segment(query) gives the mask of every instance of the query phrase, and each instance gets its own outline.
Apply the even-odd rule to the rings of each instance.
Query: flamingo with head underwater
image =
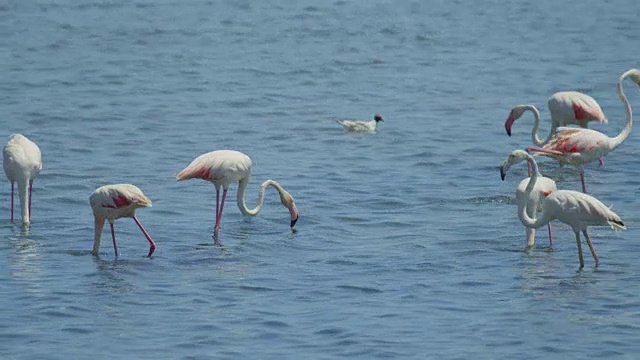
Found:
[[[101,238],[105,220],[109,222],[111,230],[115,256],[118,257],[114,226],[114,221],[119,218],[130,217],[134,220],[150,244],[150,249],[148,255],[150,258],[157,246],[140,222],[135,214],[136,208],[149,207],[153,206],[151,200],[136,186],[129,184],[114,184],[100,187],[94,191],[90,197],[90,204],[93,210],[95,223],[95,234],[92,254],[98,256],[101,242]]]
[[[177,180],[202,179],[213,183],[216,190],[216,217],[214,229],[214,236],[216,243],[221,222],[223,209],[229,186],[233,183],[238,182],[237,199],[237,204],[243,215],[254,216],[259,213],[263,205],[265,191],[268,186],[272,186],[278,191],[282,205],[289,210],[291,217],[290,228],[294,227],[298,219],[298,211],[293,198],[280,184],[272,180],[266,180],[260,187],[257,206],[253,209],[248,209],[245,200],[245,192],[249,181],[252,164],[251,159],[242,152],[231,150],[217,150],[197,156],[191,163],[176,176]],[[220,190],[221,186],[223,190],[222,199],[220,199]]]
[[[532,217],[527,214],[526,207],[520,208],[520,217],[523,224],[531,228],[537,228],[546,224],[555,219],[571,226],[575,234],[578,249],[580,268],[584,267],[580,236],[580,231],[583,234],[594,259],[597,268],[599,260],[587,231],[588,226],[609,226],[615,230],[625,230],[626,228],[619,216],[611,210],[599,200],[587,194],[570,190],[558,190],[546,196],[540,204],[542,211],[538,217]],[[525,196],[529,198],[539,178],[539,172],[537,164],[533,156],[522,150],[515,150],[509,154],[507,161],[511,165],[527,160],[532,164],[532,176],[525,190]],[[504,181],[507,168],[501,167],[501,177]]]
[[[14,185],[17,181],[20,201],[21,205],[22,223],[26,225],[31,221],[31,204],[33,179],[38,176],[42,168],[42,163],[41,152],[38,146],[28,138],[20,134],[13,134],[6,145],[3,150],[3,166],[5,173],[11,184],[11,222],[14,218]]]
[[[583,165],[594,160],[607,156],[612,151],[622,144],[628,137],[632,128],[632,109],[623,89],[623,83],[626,78],[630,78],[635,84],[640,85],[640,70],[636,69],[631,69],[622,74],[619,79],[617,87],[618,94],[625,107],[627,118],[626,124],[622,131],[616,137],[610,137],[598,131],[589,129],[558,127],[556,136],[542,147],[529,147],[528,150],[536,155],[543,155],[557,159],[562,164],[569,164],[578,167],[580,171],[582,189],[586,194],[586,188]]]
[[[534,217],[539,206],[544,200],[545,197],[557,190],[555,181],[547,177],[542,176],[538,178],[533,189],[527,196],[526,192],[526,188],[530,181],[531,177],[527,177],[520,182],[516,190],[515,199],[518,207],[517,214],[524,226],[524,221],[521,216],[522,210],[524,208],[529,217]],[[532,248],[535,244],[535,236],[536,230],[525,226],[526,234],[527,248]],[[510,166],[513,165],[507,158],[503,163],[501,167],[501,174],[506,174]],[[553,244],[552,230],[550,223],[547,224],[548,229],[550,246],[554,245]]]

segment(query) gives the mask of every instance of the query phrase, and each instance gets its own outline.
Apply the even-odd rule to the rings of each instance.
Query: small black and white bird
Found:
[[[337,120],[337,123],[344,127],[345,131],[352,132],[373,132],[377,130],[378,123],[383,120],[381,114],[375,114],[373,120],[368,121],[358,120]]]

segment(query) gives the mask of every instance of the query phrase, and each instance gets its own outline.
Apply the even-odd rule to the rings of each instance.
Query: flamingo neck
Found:
[[[269,186],[273,186],[281,195],[284,190],[281,185],[276,182],[272,180],[267,180],[261,185],[258,196],[257,204],[255,208],[251,209],[248,208],[245,201],[245,194],[249,179],[249,177],[245,177],[239,181],[239,187],[237,193],[237,203],[239,208],[244,215],[250,216],[254,216],[258,214],[261,210],[263,205],[265,189]]]
[[[29,204],[29,195],[28,191],[29,185],[29,180],[26,178],[17,181],[18,185],[18,190],[20,201],[21,207],[22,223],[27,225],[30,221],[29,210],[28,202]]]
[[[527,247],[530,248],[534,246],[535,244],[535,236],[536,230],[533,228],[526,227],[526,235]]]
[[[535,217],[536,204],[534,202],[532,207],[534,216],[532,217],[527,214],[527,208],[529,205],[529,199],[531,198],[531,194],[539,176],[539,170],[536,162],[534,158],[529,154],[527,154],[528,159],[532,167],[532,174],[530,180],[525,189],[525,201],[527,205],[522,207],[519,211],[519,216],[523,225],[529,228],[536,228],[540,227],[544,225],[550,221],[549,215],[547,213],[547,209],[543,207],[543,210],[540,216]]]
[[[619,135],[618,135],[611,140],[611,150],[615,149],[627,139],[631,131],[632,127],[632,109],[630,104],[624,92],[623,85],[624,80],[630,75],[633,70],[630,70],[622,74],[617,85],[618,94],[625,107],[627,117],[627,121],[625,126]]]
[[[93,248],[92,254],[97,256],[99,253],[99,248],[100,248],[102,232],[104,227],[105,222],[105,218],[101,216],[95,216],[94,219],[95,228],[95,232]]]
[[[542,141],[540,138],[538,133],[540,124],[540,114],[536,107],[532,105],[526,105],[524,109],[531,111],[534,115],[534,120],[535,118],[534,124],[531,135],[532,135],[532,140],[536,145],[541,146],[548,142],[553,135],[553,128],[546,140]]]
[[[526,202],[527,198],[523,196],[522,201],[518,201],[518,216],[523,225],[525,222],[521,214],[526,212],[530,217],[534,217],[537,209],[537,203],[534,201],[527,201]],[[526,227],[526,235],[527,247],[531,247],[535,245],[535,229]]]

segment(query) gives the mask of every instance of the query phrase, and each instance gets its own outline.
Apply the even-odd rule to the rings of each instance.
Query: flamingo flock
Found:
[[[628,137],[632,128],[632,109],[624,90],[624,81],[628,78],[640,87],[640,70],[632,69],[623,73],[618,80],[617,91],[626,111],[627,120],[624,128],[616,137],[610,137],[598,131],[586,128],[588,121],[607,121],[600,107],[592,97],[576,92],[555,93],[549,100],[549,107],[552,114],[552,131],[545,141],[541,141],[537,133],[540,119],[539,113],[534,106],[522,105],[513,108],[505,124],[506,133],[510,136],[513,123],[527,110],[534,112],[535,122],[532,133],[532,138],[537,147],[531,145],[526,151],[514,150],[503,163],[500,169],[502,181],[511,165],[527,160],[530,167],[530,177],[521,182],[516,193],[516,201],[518,205],[518,216],[522,224],[528,229],[534,229],[549,224],[552,220],[557,219],[571,226],[576,236],[580,264],[580,268],[585,267],[581,249],[580,232],[584,235],[597,267],[599,263],[598,258],[587,231],[589,225],[608,225],[617,231],[626,229],[619,216],[594,197],[587,194],[584,176],[584,165],[599,158],[602,164],[603,158],[622,144]],[[568,164],[579,168],[581,177],[582,193],[569,190],[552,190],[548,179],[540,176],[538,165],[534,157],[540,155],[557,159],[563,165]],[[527,247],[533,246],[535,235],[527,232]],[[578,124],[583,128],[564,127],[569,123]],[[537,210],[541,211],[540,215],[536,216]]]
[[[280,184],[272,180],[266,180],[260,187],[257,206],[253,209],[247,208],[245,200],[245,192],[249,181],[252,163],[248,156],[238,151],[230,150],[218,150],[201,155],[176,176],[178,181],[197,178],[212,182],[216,189],[216,216],[214,230],[214,241],[219,244],[218,237],[224,204],[229,186],[233,183],[238,182],[237,204],[243,215],[254,216],[259,213],[263,205],[265,191],[268,186],[274,187],[280,195],[281,203],[289,210],[291,217],[290,226],[292,230],[298,220],[299,214],[292,195],[285,190]],[[147,257],[151,257],[156,248],[156,244],[135,214],[137,208],[152,207],[152,202],[137,186],[130,184],[113,184],[99,187],[89,196],[89,202],[94,214],[94,241],[92,254],[98,256],[105,222],[109,221],[115,256],[118,255],[114,224],[115,220],[127,217],[132,218],[138,226],[149,243],[150,247]],[[4,149],[4,166],[5,172],[12,185],[11,202],[11,221],[13,221],[13,197],[14,183],[18,182],[22,212],[22,223],[27,226],[30,221],[31,193],[31,184],[42,168],[41,154],[37,145],[23,135],[13,134]],[[220,186],[224,190],[220,201]]]
[[[587,231],[588,226],[606,225],[616,230],[626,230],[625,226],[619,216],[593,196],[586,194],[583,165],[587,163],[604,157],[621,145],[628,137],[632,128],[632,108],[624,92],[623,83],[628,78],[640,87],[640,69],[631,69],[620,75],[617,87],[618,94],[625,108],[627,119],[626,125],[616,137],[610,137],[598,131],[587,128],[589,121],[608,122],[599,104],[591,96],[573,91],[557,92],[547,100],[552,122],[549,134],[544,141],[539,137],[540,113],[534,105],[519,105],[512,108],[504,126],[509,137],[515,122],[527,111],[532,112],[535,120],[532,132],[532,141],[537,146],[529,146],[526,150],[513,150],[500,168],[501,177],[503,181],[510,167],[525,160],[529,165],[529,176],[521,181],[516,190],[517,215],[526,229],[526,241],[528,249],[535,245],[535,228],[548,225],[550,246],[554,244],[550,222],[556,219],[571,226],[575,234],[578,250],[580,268],[584,267],[580,233],[584,236],[597,268],[599,260]],[[266,188],[273,187],[278,193],[282,204],[290,213],[290,227],[292,231],[300,216],[293,197],[277,181],[267,180],[261,184],[256,205],[252,210],[246,205],[245,194],[250,177],[252,162],[248,155],[234,150],[216,150],[198,156],[176,176],[176,180],[200,179],[211,182],[216,189],[216,201],[214,239],[217,244],[222,220],[222,215],[229,187],[238,182],[237,206],[244,215],[255,216],[262,210]],[[115,256],[118,256],[114,224],[117,219],[129,217],[133,219],[149,243],[148,257],[152,256],[157,246],[136,215],[136,209],[150,207],[153,203],[137,186],[130,184],[113,184],[99,187],[89,196],[89,202],[94,214],[95,230],[92,254],[98,256],[105,222],[109,221]],[[23,225],[29,225],[31,220],[32,184],[42,169],[42,159],[39,147],[31,140],[20,134],[13,134],[3,150],[4,159],[3,166],[11,187],[10,218],[14,222],[14,186],[17,182],[21,209],[21,220]],[[576,166],[580,171],[582,191],[558,190],[556,184],[552,179],[541,175],[535,156],[548,156],[564,164]],[[377,113],[371,121],[337,120],[346,131],[365,132],[375,132],[379,123],[384,119]],[[566,125],[579,125],[572,129]]]
[[[599,200],[592,196],[580,192],[569,190],[557,190],[546,195],[539,205],[542,210],[540,216],[531,217],[523,206],[519,208],[519,216],[523,224],[528,228],[537,228],[546,224],[555,219],[571,226],[576,236],[580,264],[580,268],[585,267],[581,248],[580,232],[583,233],[594,259],[596,268],[598,264],[598,258],[587,232],[587,226],[607,225],[616,230],[625,230],[626,228],[619,216],[611,210]],[[508,167],[528,159],[532,166],[532,175],[525,188],[524,195],[528,203],[540,175],[537,164],[533,156],[522,150],[516,150],[511,153],[501,168],[501,176],[503,181]]]

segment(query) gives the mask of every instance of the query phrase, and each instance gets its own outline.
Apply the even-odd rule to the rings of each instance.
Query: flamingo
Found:
[[[218,150],[203,154],[194,159],[191,163],[176,176],[178,181],[196,178],[212,182],[216,190],[216,217],[214,231],[214,236],[217,242],[218,233],[221,223],[222,213],[228,189],[232,183],[239,182],[237,193],[237,204],[240,210],[244,215],[253,216],[257,215],[262,209],[265,191],[268,186],[272,186],[278,191],[282,205],[289,210],[291,217],[290,227],[293,228],[298,219],[298,211],[295,205],[293,197],[278,183],[272,180],[266,180],[260,187],[257,206],[253,209],[247,208],[245,201],[245,191],[249,181],[252,163],[251,159],[244,153],[232,150]],[[223,188],[222,198],[220,202],[220,187]]]
[[[581,247],[580,232],[582,232],[594,259],[596,268],[598,264],[598,258],[587,231],[587,226],[597,226],[601,225],[608,226],[615,230],[626,230],[625,226],[618,215],[612,211],[598,199],[585,193],[569,190],[558,190],[545,197],[541,204],[542,211],[539,217],[533,218],[528,215],[525,206],[520,209],[520,218],[524,225],[531,228],[538,228],[556,219],[572,227],[575,234],[578,250],[580,268],[585,267]],[[539,178],[539,172],[537,164],[533,156],[522,150],[512,151],[506,161],[512,165],[528,159],[532,166],[532,176],[525,190],[526,198],[530,198]],[[501,168],[501,177],[504,179],[506,169]]]
[[[345,131],[352,132],[373,132],[377,130],[378,123],[383,120],[380,114],[375,114],[373,120],[368,121],[356,120],[337,120],[337,123],[344,127]]]
[[[32,189],[33,179],[38,176],[42,168],[41,152],[38,146],[28,138],[20,134],[13,134],[4,148],[3,155],[3,165],[5,173],[11,184],[11,220],[13,223],[14,215],[14,183],[17,182],[21,206],[22,220],[23,225],[29,224],[31,217],[31,209]]]
[[[541,176],[536,183],[532,191],[527,198],[526,193],[526,188],[530,181],[530,177],[523,179],[519,184],[516,190],[515,198],[518,206],[518,215],[524,226],[525,223],[521,216],[522,209],[525,208],[527,213],[530,217],[534,217],[540,203],[541,204],[545,197],[557,190],[555,181],[547,177]],[[527,248],[532,248],[535,244],[535,228],[530,228],[525,226],[526,232]],[[511,157],[504,161],[501,167],[501,176],[503,181],[505,175],[509,168],[513,164],[509,161]],[[552,231],[550,223],[547,224],[548,229],[550,245],[553,245]]]
[[[114,227],[114,221],[119,218],[130,217],[134,220],[150,244],[150,249],[147,257],[151,257],[156,247],[155,243],[135,215],[135,210],[138,208],[153,206],[151,200],[136,186],[129,184],[114,184],[100,187],[95,190],[90,197],[90,204],[93,210],[95,221],[95,235],[92,255],[98,256],[105,219],[109,221],[113,242],[115,256],[118,256]]]
[[[632,111],[631,106],[623,90],[623,82],[629,76],[633,82],[640,86],[640,70],[636,69],[631,69],[622,74],[619,79],[617,87],[618,94],[625,107],[627,116],[627,122],[620,134],[614,137],[610,137],[596,130],[576,128],[558,127],[556,136],[542,147],[531,147],[527,150],[538,154],[551,157],[559,160],[561,164],[569,164],[578,167],[580,171],[582,189],[586,194],[586,188],[583,165],[596,159],[604,157],[624,142],[630,134],[632,127]]]
[[[527,111],[531,111],[534,115],[535,120],[532,132],[532,139],[534,144],[541,146],[547,143],[556,133],[556,129],[561,126],[576,124],[583,128],[587,128],[588,121],[598,121],[606,124],[608,121],[598,103],[590,95],[574,91],[555,92],[548,100],[548,105],[551,116],[552,123],[550,133],[544,141],[540,139],[538,132],[540,121],[540,114],[536,107],[532,105],[516,105],[511,111],[505,123],[505,130],[510,137],[513,123],[522,116]]]

